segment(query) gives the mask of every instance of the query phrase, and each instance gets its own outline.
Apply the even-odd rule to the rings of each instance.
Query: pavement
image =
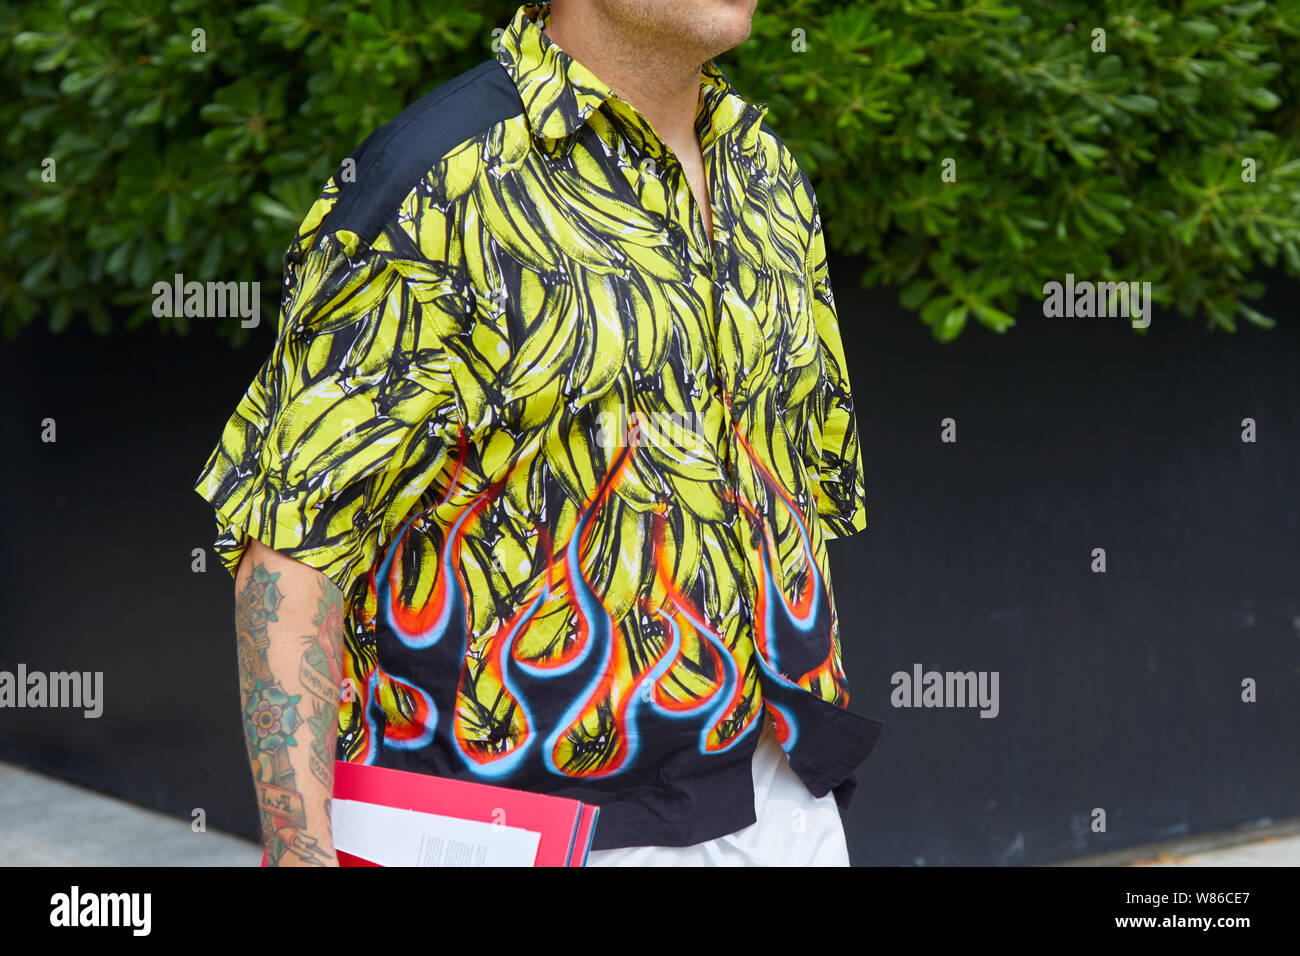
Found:
[[[1284,837],[1270,837],[1263,840],[1186,855],[1162,854],[1148,861],[1141,861],[1131,865],[1209,867],[1216,866],[1300,866],[1300,836]]]
[[[1056,865],[1075,866],[1231,867],[1236,866],[1254,867],[1261,866],[1294,867],[1300,865],[1300,819],[1257,823],[1231,831],[1181,838],[1175,841],[1130,848],[1112,853],[1063,861]]]
[[[262,852],[254,842],[210,829],[195,833],[189,822],[10,764],[0,763],[0,866],[259,866]]]
[[[0,763],[0,866],[259,866],[262,850],[252,841],[210,829],[196,833],[189,822],[10,764]],[[1300,866],[1300,819],[1126,850],[1104,856],[1062,861],[1068,866]]]

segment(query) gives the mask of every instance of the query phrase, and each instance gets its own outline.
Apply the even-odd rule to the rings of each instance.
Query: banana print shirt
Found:
[[[522,6],[501,38],[498,55],[430,93],[366,139],[330,179],[286,255],[282,310],[274,351],[236,408],[196,487],[218,513],[217,553],[233,575],[248,536],[323,572],[343,593],[347,612],[338,758],[577,798],[602,806],[592,848],[695,844],[755,822],[751,761],[766,714],[793,768],[815,797],[832,791],[844,809],[882,724],[851,710],[824,542],[865,528],[862,459],[814,192],[791,154],[710,60],[703,70],[697,128],[712,200],[712,242],[680,164],[639,112],[541,33],[548,6]]]

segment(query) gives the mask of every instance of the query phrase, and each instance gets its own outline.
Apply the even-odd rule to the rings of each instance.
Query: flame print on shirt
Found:
[[[742,432],[737,430],[737,440],[774,498],[787,510],[797,530],[803,556],[809,570],[798,598],[792,602],[787,599],[774,571],[772,559],[775,550],[770,531],[752,504],[741,500],[739,506],[762,533],[760,549],[762,573],[758,583],[755,618],[755,641],[759,664],[768,680],[789,689],[815,690],[816,682],[833,684],[847,704],[847,682],[840,663],[834,640],[826,641],[826,655],[815,662],[807,659],[810,650],[815,654],[819,645],[815,638],[821,632],[830,633],[831,602],[823,574],[815,559],[810,536],[805,519],[780,483],[755,452]],[[767,706],[774,712],[777,739],[787,751],[797,743],[798,727],[795,717],[768,694]],[[783,668],[782,650],[794,661]],[[794,680],[787,676],[786,670],[799,674]],[[800,672],[801,664],[812,665]]]
[[[738,441],[762,477],[774,503],[787,511],[797,530],[808,572],[797,595],[787,599],[773,566],[774,542],[755,505],[739,498],[736,502],[749,523],[763,531],[755,551],[761,572],[757,582],[754,647],[729,648],[718,630],[674,579],[668,561],[666,505],[649,516],[655,566],[654,587],[638,601],[638,612],[659,623],[665,640],[639,671],[628,652],[628,633],[615,621],[583,569],[594,524],[627,472],[639,448],[633,435],[581,510],[563,547],[551,548],[546,527],[534,528],[546,565],[516,613],[501,622],[480,649],[470,650],[467,587],[461,575],[465,538],[506,485],[508,473],[469,500],[449,523],[438,557],[439,573],[427,599],[413,607],[399,599],[399,567],[415,523],[434,508],[413,515],[404,522],[374,573],[381,615],[403,646],[415,652],[441,648],[440,660],[457,660],[454,715],[440,714],[434,703],[450,687],[427,689],[409,678],[389,674],[377,662],[363,680],[364,741],[351,759],[374,762],[378,738],[384,747],[418,749],[429,745],[441,728],[465,767],[480,778],[506,780],[527,763],[558,776],[593,778],[617,774],[636,762],[647,724],[692,722],[698,727],[697,748],[700,754],[722,753],[742,743],[759,724],[760,709],[747,708],[741,669],[753,658],[767,684],[808,692],[816,680],[842,687],[842,676],[828,621],[832,607],[805,520],[789,494],[738,431]],[[530,658],[520,653],[520,642],[538,612],[559,601],[573,617],[573,639],[551,654]],[[675,692],[669,677],[688,639],[702,651],[718,678],[707,693],[691,696]],[[482,741],[469,715],[484,694],[505,702],[510,728],[498,741]],[[797,741],[797,721],[768,691],[763,702],[773,714],[779,741],[788,749]],[[548,721],[534,711],[534,700],[555,701],[557,684],[570,689],[560,713]],[[443,504],[460,488],[461,469],[454,469]]]

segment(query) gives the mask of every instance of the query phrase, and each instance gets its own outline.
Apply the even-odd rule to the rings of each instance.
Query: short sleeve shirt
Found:
[[[339,713],[339,759],[584,799],[602,806],[593,848],[689,845],[739,830],[755,821],[750,762],[767,713],[793,769],[815,797],[833,791],[843,809],[883,724],[851,710],[825,542],[865,528],[863,463],[815,194],[792,154],[711,61],[703,66],[697,125],[711,202],[711,239],[680,162],[639,112],[541,32],[548,7],[522,6],[501,38],[499,55],[436,89],[363,141],[325,186],[286,255],[282,306],[274,349],[232,415],[196,486],[218,515],[217,553],[233,575],[249,536],[324,573],[345,595],[345,687]]]

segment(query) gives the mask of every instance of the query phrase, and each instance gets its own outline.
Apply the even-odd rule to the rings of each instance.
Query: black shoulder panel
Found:
[[[355,181],[340,182],[341,165],[334,178],[340,188],[338,197],[316,233],[319,237],[341,229],[351,231],[370,244],[417,182],[449,151],[500,122],[524,111],[517,87],[498,60],[488,60],[432,90],[368,136],[350,157],[355,163]]]

